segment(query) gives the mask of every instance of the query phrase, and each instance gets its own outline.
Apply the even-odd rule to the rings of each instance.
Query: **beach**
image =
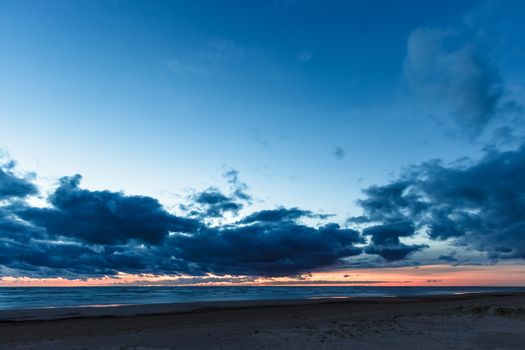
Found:
[[[264,301],[213,302],[102,307],[60,308],[0,311],[0,349],[129,349],[143,350],[164,349],[421,349],[523,349],[525,342],[525,293],[482,293],[447,296],[377,298],[366,297],[360,298]]]

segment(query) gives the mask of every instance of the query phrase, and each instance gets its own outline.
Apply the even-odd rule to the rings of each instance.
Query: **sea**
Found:
[[[111,287],[0,287],[0,310],[71,307],[95,307],[125,305],[175,303],[213,301],[281,300],[292,299],[340,298],[363,297],[388,297],[411,296],[446,295],[489,292],[508,292],[525,291],[525,287],[385,287],[363,286],[268,286],[142,286],[113,286]]]

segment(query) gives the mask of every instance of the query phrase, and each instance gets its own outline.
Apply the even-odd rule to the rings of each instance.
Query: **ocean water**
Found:
[[[373,296],[387,297],[426,295],[448,295],[466,293],[520,291],[525,291],[524,287],[384,287],[362,286],[333,286],[315,287],[311,286],[289,287],[279,287],[275,286],[259,287],[238,286],[234,287],[189,287],[185,286],[167,287],[160,286],[148,287],[118,286],[120,287],[0,287],[0,310],[15,309],[65,307],[125,305],[213,301],[270,300],[329,298]]]

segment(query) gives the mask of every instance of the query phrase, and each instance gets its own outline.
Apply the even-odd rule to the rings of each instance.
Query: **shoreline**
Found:
[[[191,302],[144,304],[120,304],[84,305],[78,306],[11,309],[0,310],[0,323],[61,320],[74,319],[108,317],[112,318],[142,316],[171,315],[212,311],[265,308],[330,304],[389,303],[401,303],[431,301],[438,301],[447,302],[494,297],[521,296],[525,299],[525,292],[474,292],[465,293],[398,296],[356,296],[318,297],[299,299],[234,300],[222,301],[207,301]]]

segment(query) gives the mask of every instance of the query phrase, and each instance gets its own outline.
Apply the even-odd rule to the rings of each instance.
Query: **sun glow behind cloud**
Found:
[[[291,277],[275,277],[221,276],[209,275],[201,277],[189,276],[172,276],[136,275],[120,273],[115,277],[89,278],[82,280],[77,279],[49,278],[7,277],[0,278],[0,287],[79,287],[102,286],[265,286],[403,286],[407,287],[430,286],[525,286],[525,276],[522,265],[516,264],[501,264],[488,266],[468,266],[430,265],[415,267],[381,268],[369,269],[348,269],[318,272]]]

